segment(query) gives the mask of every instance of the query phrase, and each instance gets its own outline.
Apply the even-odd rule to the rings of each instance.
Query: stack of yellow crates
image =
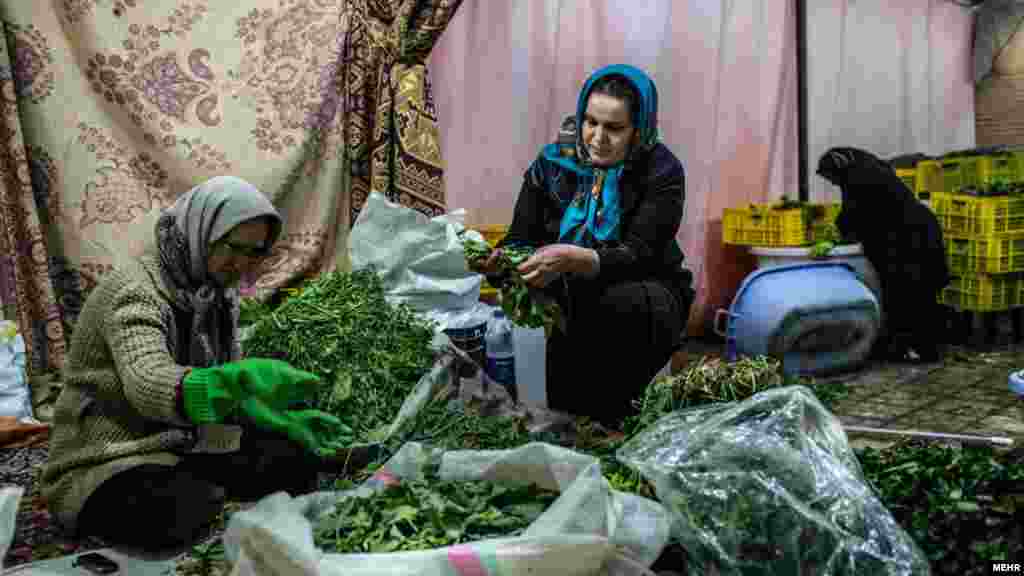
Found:
[[[763,247],[801,247],[811,245],[824,237],[827,225],[833,223],[841,208],[839,203],[807,204],[802,207],[788,208],[780,208],[776,205],[765,204],[736,208],[725,208],[723,215],[723,242],[726,244]]]
[[[941,302],[958,310],[984,312],[1004,311],[1024,305],[1024,228],[1024,195],[1007,194],[1015,183],[1024,182],[1024,156],[1015,153],[992,156],[973,156],[942,159],[942,191],[931,193],[930,204],[942,227],[952,281],[940,296]],[[1003,195],[989,195],[1000,186],[1004,187]]]

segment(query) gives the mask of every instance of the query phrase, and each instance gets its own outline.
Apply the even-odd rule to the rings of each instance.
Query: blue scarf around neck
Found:
[[[575,194],[566,207],[560,225],[559,242],[592,248],[596,243],[619,241],[621,229],[621,205],[620,184],[624,172],[637,151],[649,151],[657,142],[657,91],[652,81],[643,71],[628,65],[611,65],[598,70],[587,80],[579,96],[576,113],[575,155],[565,156],[560,144],[548,144],[541,153],[550,161],[580,176]],[[610,75],[623,75],[636,89],[640,101],[634,104],[633,123],[640,131],[639,143],[630,152],[625,161],[610,167],[593,166],[582,140],[582,126],[591,89],[597,80]]]

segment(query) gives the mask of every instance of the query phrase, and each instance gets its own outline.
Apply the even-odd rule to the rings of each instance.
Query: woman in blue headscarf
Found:
[[[565,120],[557,143],[545,146],[526,172],[510,228],[498,247],[524,246],[538,249],[519,269],[528,283],[558,300],[567,321],[549,337],[547,352],[547,393],[549,407],[615,424],[634,411],[633,402],[679,346],[693,296],[690,273],[682,266],[683,255],[675,239],[682,218],[684,198],[684,171],[681,162],[657,137],[657,89],[646,73],[629,65],[612,65],[597,70],[586,82],[580,94],[575,115]],[[481,270],[493,275],[498,250]],[[490,276],[491,282],[501,284],[501,278]]]

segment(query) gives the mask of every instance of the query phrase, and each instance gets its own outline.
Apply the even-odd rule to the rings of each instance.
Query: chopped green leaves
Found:
[[[368,497],[353,497],[341,501],[332,512],[320,522],[314,532],[314,543],[328,553],[362,553],[424,550],[494,538],[516,536],[537,519],[557,497],[556,493],[531,486],[512,487],[486,482],[460,482],[426,478],[404,481]]]

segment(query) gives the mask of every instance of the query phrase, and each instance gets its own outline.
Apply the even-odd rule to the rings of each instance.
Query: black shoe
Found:
[[[922,353],[912,348],[908,348],[901,351],[891,351],[886,359],[890,362],[897,363],[913,364],[918,365],[935,363],[941,360],[941,354],[935,350],[929,350]]]
[[[942,360],[942,354],[937,348],[915,348],[910,351],[916,353],[917,359],[917,363],[926,364],[936,363]]]

